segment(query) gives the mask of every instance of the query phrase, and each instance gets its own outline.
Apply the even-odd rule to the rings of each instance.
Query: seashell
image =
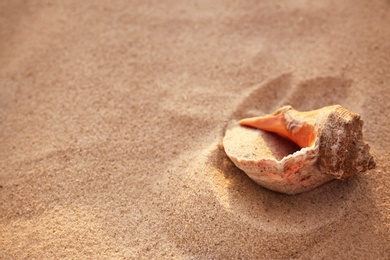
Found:
[[[276,191],[289,194],[295,194],[311,190],[333,179],[346,179],[352,177],[355,173],[364,172],[375,167],[375,162],[369,151],[369,145],[364,142],[362,131],[363,122],[358,114],[352,112],[339,105],[335,105],[307,112],[300,112],[287,105],[270,115],[245,119],[241,120],[239,125],[227,130],[223,140],[223,145],[226,153],[236,166],[245,172],[250,178],[263,187]],[[271,132],[278,134],[282,138],[270,133]]]

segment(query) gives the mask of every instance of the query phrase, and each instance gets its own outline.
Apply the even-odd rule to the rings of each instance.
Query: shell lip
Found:
[[[317,154],[319,149],[319,145],[318,138],[317,140],[313,142],[310,146],[304,147],[297,150],[296,151],[285,156],[281,159],[273,158],[263,158],[253,159],[237,158],[236,160],[240,162],[258,162],[256,163],[263,162],[273,162],[279,164],[283,164],[287,161],[294,157],[295,157],[299,154],[308,153],[309,151],[313,151]],[[263,130],[257,129],[252,129],[259,132],[263,131],[264,132],[268,132]],[[281,142],[284,142],[284,140],[281,139]]]

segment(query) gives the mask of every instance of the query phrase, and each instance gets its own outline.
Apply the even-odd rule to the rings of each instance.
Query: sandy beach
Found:
[[[384,0],[360,1],[203,1],[27,1],[0,1],[0,259],[390,259],[390,2]],[[360,115],[364,121],[363,133],[377,164],[376,168],[345,181],[332,181],[310,192],[292,196],[271,191],[257,185],[233,164],[225,153],[221,142],[226,130],[239,119],[252,114],[265,115],[287,104],[304,111],[339,104]]]

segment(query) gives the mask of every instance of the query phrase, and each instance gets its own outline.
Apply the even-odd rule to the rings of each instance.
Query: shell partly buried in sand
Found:
[[[364,142],[362,132],[363,122],[358,114],[353,113],[339,105],[335,105],[308,112],[300,112],[295,110],[290,106],[283,107],[270,115],[241,120],[239,125],[227,130],[223,143],[226,153],[236,166],[242,170],[253,180],[260,185],[272,190],[289,194],[295,194],[311,190],[333,179],[346,179],[352,177],[355,173],[362,172],[375,167],[375,162],[369,152],[369,146]]]

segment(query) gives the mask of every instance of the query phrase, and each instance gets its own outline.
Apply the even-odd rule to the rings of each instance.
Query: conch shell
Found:
[[[260,185],[272,190],[289,194],[295,194],[311,190],[333,179],[346,179],[352,177],[355,173],[362,172],[375,167],[375,162],[369,152],[369,146],[363,140],[362,128],[363,122],[358,114],[352,112],[339,105],[335,105],[307,112],[300,112],[286,105],[270,115],[245,119],[240,121],[240,125],[227,130],[223,142],[225,152],[235,165],[242,170],[253,180]],[[296,143],[302,149],[299,149],[286,140],[274,136],[263,131],[273,132]]]

